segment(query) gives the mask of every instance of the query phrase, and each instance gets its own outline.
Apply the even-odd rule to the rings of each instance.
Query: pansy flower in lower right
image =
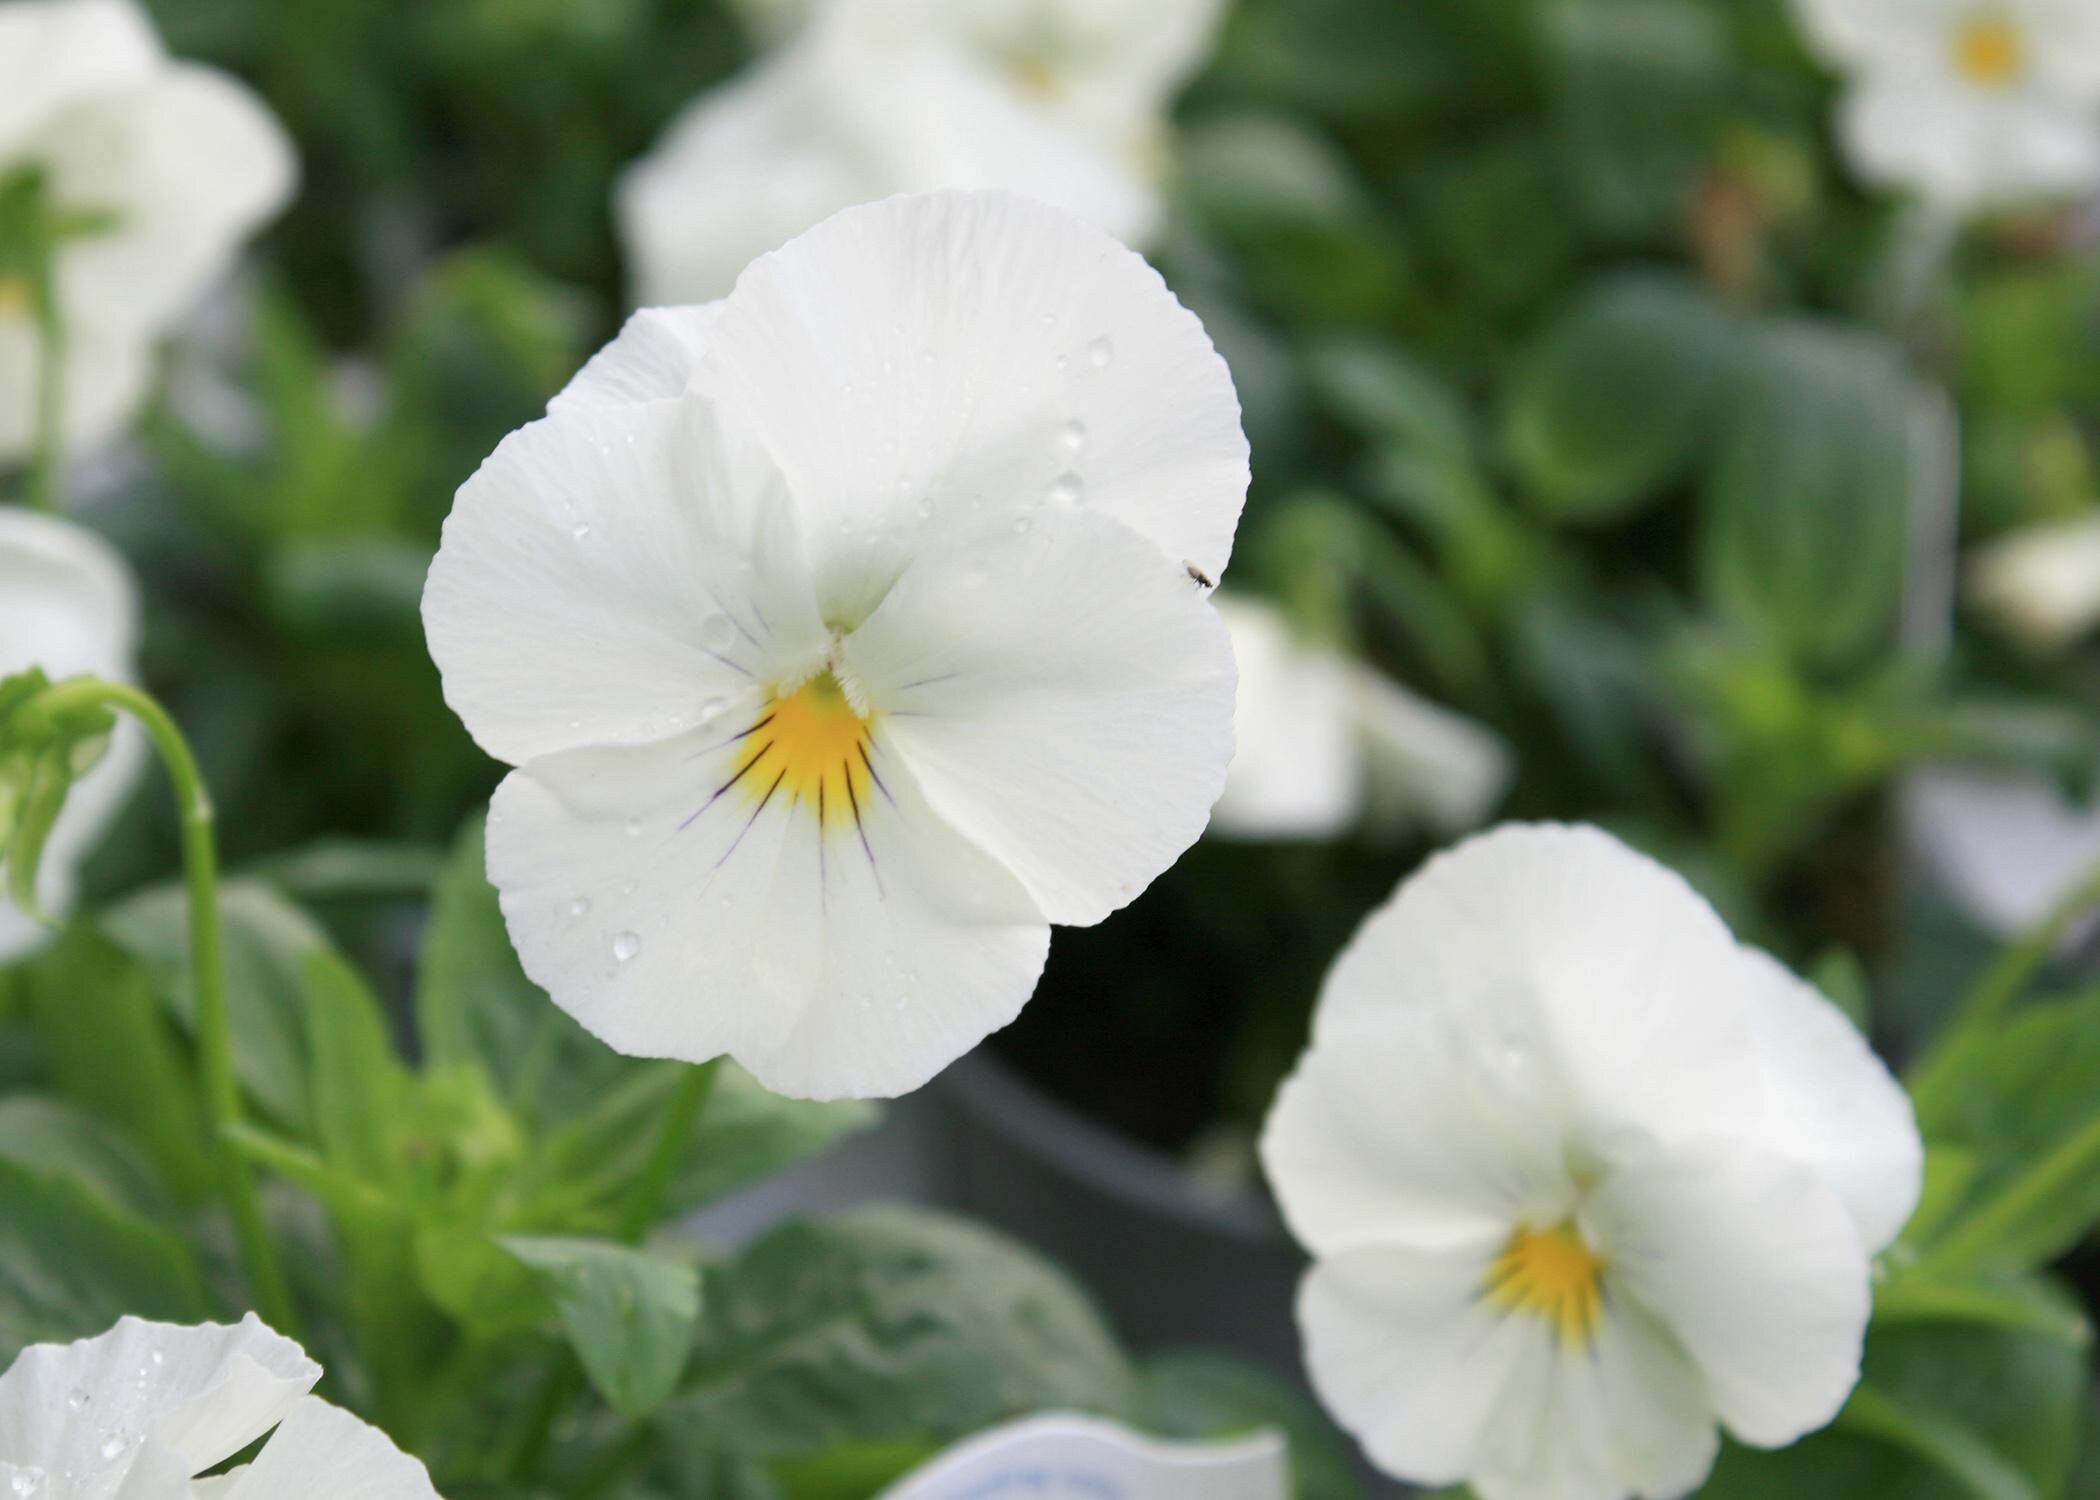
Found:
[[[1737,943],[1712,908],[1676,875],[1593,828],[1507,825],[1432,860],[1367,922],[1328,977],[1309,1050],[1281,1092],[1262,1136],[1263,1162],[1292,1230],[1314,1257],[1297,1305],[1309,1372],[1319,1396],[1386,1472],[1424,1484],[1468,1483],[1485,1500],[1615,1500],[1687,1494],[1712,1468],[1720,1427],[1752,1446],[1782,1446],[1831,1421],[1857,1381],[1874,1256],[1898,1234],[1917,1203],[1923,1150],[1907,1098],[1847,1018],[1772,958]]]

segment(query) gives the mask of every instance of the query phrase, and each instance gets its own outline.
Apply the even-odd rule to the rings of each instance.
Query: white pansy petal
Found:
[[[1460,1482],[1470,1473],[1488,1421],[1513,1372],[1529,1329],[1525,1320],[1502,1317],[1480,1299],[1489,1257],[1478,1254],[1366,1248],[1318,1261],[1307,1271],[1296,1304],[1307,1373],[1323,1404],[1385,1472],[1426,1486]]]
[[[123,680],[132,676],[138,611],[135,585],[122,558],[90,531],[66,521],[15,508],[0,508],[0,678],[37,666],[55,680],[87,674]],[[133,790],[147,755],[143,734],[134,722],[122,717],[100,762],[77,781],[48,840],[39,876],[39,897],[47,916],[61,918],[73,905],[75,868],[90,851]],[[27,953],[48,940],[50,930],[0,897],[0,962]]]
[[[914,772],[939,815],[1018,877],[1050,922],[1091,925],[1130,900],[1199,837],[1230,761],[1234,676],[1228,634],[1197,586],[1144,539],[1104,516],[1055,507],[1019,521],[933,540],[904,573],[876,613],[842,645],[843,663],[884,716],[882,734]]]
[[[1612,1290],[1635,1299],[1665,1326],[1704,1376],[1715,1410],[1733,1435],[1754,1446],[1782,1446],[1830,1422],[1855,1386],[1871,1300],[1868,1257],[1844,1203],[1812,1168],[1737,1142],[1717,1140],[1628,1155],[1597,1190],[1590,1210],[1609,1258]]]
[[[1379,1026],[1397,1008],[1426,1005],[1463,1020],[1488,1046],[1512,1045],[1553,1060],[1575,1103],[1594,1120],[1631,1122],[1656,1132],[1695,1129],[1752,1118],[1761,1104],[1759,1080],[1749,1049],[1747,1003],[1754,974],[1714,910],[1675,873],[1591,827],[1505,824],[1434,857],[1365,923],[1329,974],[1315,1014],[1315,1038],[1342,1041],[1362,1028]]]
[[[73,316],[112,326],[153,329],[168,322],[227,268],[244,237],[284,205],[297,171],[288,139],[278,123],[243,85],[211,69],[186,64],[169,67],[145,82],[95,99],[69,112],[40,137],[37,150],[51,173],[53,193],[68,210],[107,210],[118,215],[115,227],[69,246],[60,263],[61,296]]]
[[[1895,1239],[1915,1210],[1922,1187],[1923,1147],[1910,1099],[1855,1026],[1819,992],[1765,953],[1745,949],[1762,974],[1752,1012],[1752,1029],[1764,1068],[1770,1106],[1757,1137],[1772,1150],[1808,1164],[1824,1177],[1848,1208],[1868,1252],[1877,1252]]]
[[[2031,647],[2045,651],[2059,651],[2100,623],[2100,513],[2022,527],[1988,542],[1973,555],[1968,564],[1968,592],[1976,604],[2002,626]]]
[[[1339,833],[1355,822],[1364,798],[1362,757],[1346,671],[1330,654],[1297,647],[1280,612],[1252,600],[1217,598],[1214,603],[1230,634],[1238,673],[1233,762],[1211,823],[1215,832],[1244,837],[1320,837]]]
[[[2100,124],[2090,107],[2069,105],[2051,98],[1946,87],[1908,75],[1869,75],[1859,80],[1844,99],[1839,125],[1849,155],[1865,176],[1888,184],[1910,187],[1957,210],[2082,191],[2100,180]]]
[[[13,157],[27,134],[77,100],[126,85],[150,74],[162,55],[147,15],[131,0],[13,0],[0,7],[0,158]]]
[[[1178,570],[1185,561],[1221,577],[1247,484],[1247,449],[1229,373],[1201,328],[1143,259],[1072,215],[1006,195],[941,193],[877,203],[843,212],[747,269],[717,323],[702,379],[740,409],[780,461],[796,498],[827,613],[853,619],[878,602],[922,535],[956,526],[959,516],[1059,499],[1112,516],[1150,539]]]
[[[293,1495],[303,1500],[438,1500],[424,1464],[402,1453],[383,1432],[329,1403],[309,1396],[295,1404],[252,1465],[240,1471],[221,1492],[225,1500],[282,1500]]]
[[[1491,1254],[1507,1239],[1511,1225],[1541,1209],[1555,1216],[1567,1210],[1554,1196],[1563,1171],[1555,1145],[1553,1085],[1527,1069],[1507,1069],[1468,1046],[1469,1038],[1431,1012],[1415,1009],[1395,1013],[1384,1026],[1353,1035],[1345,1045],[1314,1045],[1283,1085],[1267,1118],[1260,1141],[1262,1164],[1295,1237],[1315,1255],[1330,1255],[1368,1244],[1397,1244],[1425,1250],[1465,1247]]]
[[[934,818],[904,768],[878,746],[851,793],[819,807],[784,793],[769,761],[749,773],[757,731],[727,728],[660,746],[556,756],[513,774],[498,791],[489,822],[489,869],[526,971],[583,1025],[622,1052],[699,1061],[728,1052],[772,1090],[801,1096],[888,1095],[908,1091],[1015,1014],[1032,990],[1047,949],[1047,928],[1015,881]]]
[[[136,332],[101,328],[90,322],[75,322],[68,332],[61,411],[63,446],[68,453],[85,453],[107,442],[127,424],[144,400],[154,370],[151,341]],[[0,465],[25,461],[36,444],[41,353],[38,340],[26,319],[0,314]]]
[[[148,1440],[183,1457],[193,1474],[218,1464],[268,1431],[319,1378],[322,1370],[295,1343],[272,1332],[251,1315],[238,1325],[177,1326],[124,1318],[104,1335],[66,1345],[37,1345],[25,1350],[0,1379],[0,1451],[51,1470],[91,1474],[128,1460]]]
[[[2040,921],[2080,877],[2100,864],[2100,808],[2072,804],[2054,783],[2041,776],[1938,767],[1916,773],[1903,784],[1900,795],[1905,830],[1931,874],[1972,918],[2000,937],[2010,937]]]
[[[777,672],[806,668],[825,643],[777,474],[699,401],[569,406],[512,434],[461,489],[430,572],[423,607],[427,638],[451,705],[484,750],[513,764],[570,748],[644,742],[745,712]]]
[[[682,397],[702,356],[721,302],[691,306],[645,307],[630,316],[615,339],[592,357],[550,404],[550,410],[566,405],[619,406]]]
[[[1513,757],[1505,742],[1485,726],[1409,692],[1369,668],[1352,664],[1350,682],[1354,722],[1363,740],[1367,789],[1374,816],[1397,825],[1421,824],[1448,836],[1476,827],[1485,820],[1506,791],[1513,773]]]

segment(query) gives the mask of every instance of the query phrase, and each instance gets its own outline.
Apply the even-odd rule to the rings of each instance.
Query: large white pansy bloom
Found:
[[[296,1343],[273,1332],[250,1314],[240,1325],[168,1325],[126,1317],[103,1335],[66,1345],[44,1344],[27,1347],[0,1379],[0,1494],[27,1500],[379,1500],[437,1500],[426,1470],[375,1428],[309,1393],[323,1372]],[[208,1478],[196,1478],[269,1435],[253,1462]]]
[[[0,506],[0,679],[37,667],[54,681],[89,674],[121,681],[132,677],[138,609],[135,587],[125,562],[94,534],[63,520]],[[76,870],[132,789],[147,751],[142,734],[129,720],[121,720],[102,759],[76,783],[48,840],[39,873],[39,898],[47,917],[60,917],[73,905]],[[43,943],[50,931],[39,921],[12,906],[0,883],[0,961],[18,957]]]
[[[1264,1164],[1290,1226],[1315,1257],[1298,1299],[1306,1359],[1317,1392],[1384,1470],[1428,1485],[1467,1481],[1487,1500],[1612,1500],[1685,1494],[1710,1470],[1720,1425],[1750,1445],[1783,1445],[1831,1420],[1854,1385],[1870,1301],[1870,1260],[1907,1222],[1920,1189],[1922,1147],[1906,1097],[1858,1034],[1823,997],[1764,954],[1738,945],[1711,908],[1674,874],[1590,828],[1503,826],[1434,859],[1367,922],[1328,976],[1308,1052],[1280,1094],[1261,1140]]]
[[[294,178],[293,158],[283,131],[247,89],[215,70],[166,58],[143,12],[129,0],[10,0],[0,6],[0,183],[25,170],[42,173],[48,200],[59,213],[97,220],[97,228],[63,241],[55,276],[67,350],[62,405],[67,446],[80,450],[106,438],[125,422],[146,388],[153,344],[226,268],[243,239],[284,203]],[[0,273],[0,462],[24,456],[33,440],[41,355],[27,286]]]
[[[893,194],[947,188],[1005,188],[1069,209],[1126,241],[1143,242],[1157,221],[1156,165],[1160,110],[1207,40],[1212,5],[1184,0],[1142,7],[1053,0],[968,5],[941,0],[832,0],[784,47],[693,105],[620,183],[616,206],[638,296],[644,304],[697,302],[723,296],[747,262],[840,209]]]
[[[1211,821],[1214,831],[1246,838],[1306,838],[1338,835],[1369,811],[1391,826],[1419,825],[1446,835],[1466,830],[1485,818],[1508,784],[1511,757],[1502,741],[1485,727],[1413,694],[1349,656],[1300,643],[1280,612],[1265,603],[1237,596],[1214,601],[1230,630],[1239,677],[1233,765]]]
[[[1827,61],[1850,77],[1838,126],[1845,151],[1863,176],[1961,210],[2087,190],[2100,182],[2100,0],[1795,0],[1806,30]]]
[[[2061,650],[2100,625],[2100,514],[2030,525],[1997,537],[1977,550],[1968,565],[1968,590],[1972,600],[2010,632],[2037,651]]]
[[[641,312],[538,422],[512,435],[460,492],[427,586],[424,619],[449,700],[485,750],[515,766],[490,811],[488,866],[526,970],[586,1026],[623,1052],[701,1059],[728,1052],[775,1091],[816,1097],[895,1094],[912,1088],[1019,1012],[1045,959],[1049,924],[1093,924],[1129,900],[1199,836],[1229,764],[1234,677],[1227,634],[1190,569],[1216,577],[1227,561],[1248,472],[1231,377],[1197,324],[1141,258],[1074,217],[1001,194],[948,193],[853,208],[754,264],[720,305]]]

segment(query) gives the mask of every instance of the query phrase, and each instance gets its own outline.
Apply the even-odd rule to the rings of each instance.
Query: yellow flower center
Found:
[[[1602,1277],[1606,1263],[1586,1244],[1572,1222],[1546,1229],[1520,1225],[1489,1269],[1483,1294],[1491,1304],[1502,1309],[1533,1314],[1557,1328],[1564,1345],[1573,1348],[1586,1345],[1594,1334],[1603,1310]]]
[[[807,802],[825,827],[859,823],[876,780],[870,755],[870,720],[855,709],[835,676],[827,670],[783,695],[777,691],[768,707],[744,737],[745,747],[732,780],[759,806],[777,796],[787,797],[790,806]]]
[[[2011,20],[1996,12],[1987,11],[1969,15],[1957,28],[1954,45],[1956,67],[1962,76],[1979,87],[2000,88],[2014,82],[2022,73],[2025,63],[2025,44],[2019,29]]]
[[[1018,53],[1010,58],[1008,64],[1009,75],[1024,95],[1042,101],[1053,102],[1061,98],[1065,91],[1064,82],[1048,56],[1040,54]]]

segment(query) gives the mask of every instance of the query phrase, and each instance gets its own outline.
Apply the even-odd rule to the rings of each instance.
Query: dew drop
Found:
[[[10,1486],[12,1494],[18,1497],[28,1497],[37,1493],[44,1481],[44,1471],[36,1468],[29,1468],[18,1471],[11,1479]]]
[[[66,1399],[68,1407],[76,1411],[86,1406],[90,1399],[89,1393],[83,1388],[76,1387],[68,1392]]]
[[[1058,476],[1049,487],[1048,498],[1054,503],[1067,506],[1077,504],[1084,496],[1084,482],[1076,472],[1066,471]]]
[[[708,698],[699,705],[697,722],[700,727],[706,727],[714,723],[726,711],[727,705],[722,698]]]
[[[571,526],[570,533],[573,539],[580,541],[588,537],[591,529],[589,524],[584,522],[577,522]]]
[[[1104,369],[1110,365],[1114,357],[1113,341],[1108,336],[1104,335],[1093,339],[1087,346],[1087,356],[1089,364],[1096,369]]]
[[[112,1436],[104,1441],[99,1448],[100,1457],[105,1461],[113,1460],[123,1451],[125,1444],[121,1437]]]
[[[616,936],[612,945],[613,956],[616,962],[624,964],[632,960],[640,951],[642,944],[641,938],[630,930]]]
[[[573,899],[569,905],[568,910],[571,919],[579,919],[587,915],[591,909],[591,903],[589,898],[580,896]]]
[[[631,817],[626,820],[625,831],[630,838],[639,836],[642,830],[640,817]]]
[[[1059,431],[1058,438],[1060,446],[1067,452],[1076,454],[1084,445],[1087,438],[1087,429],[1083,422],[1075,418],[1064,423]]]
[[[150,1353],[150,1363],[157,1368],[165,1363],[165,1355],[163,1351],[155,1350]]]
[[[1023,515],[1016,518],[1012,524],[1013,531],[1017,534],[1024,534],[1032,529],[1032,521],[1028,516]]]

